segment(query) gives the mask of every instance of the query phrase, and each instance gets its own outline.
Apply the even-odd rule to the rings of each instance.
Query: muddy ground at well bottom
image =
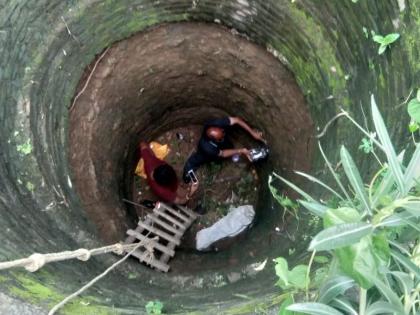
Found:
[[[226,159],[219,163],[213,163],[202,166],[196,173],[199,180],[199,189],[187,205],[192,210],[200,204],[205,209],[205,213],[199,216],[190,228],[185,234],[180,249],[195,249],[195,236],[198,231],[212,225],[228,213],[229,208],[247,204],[256,205],[258,195],[259,179],[255,167],[243,156],[238,162],[234,162],[230,159]],[[176,171],[182,185],[184,185],[181,178],[184,164],[186,160],[195,150],[202,131],[202,126],[194,125],[187,127],[178,128],[167,132],[152,140],[162,144],[167,144],[170,150],[165,159]],[[157,201],[156,196],[152,193],[144,178],[134,175],[133,188],[133,201],[140,204],[143,199]],[[236,147],[258,145],[254,142],[249,141],[243,133],[234,132],[230,138]],[[140,207],[135,207],[139,218],[144,218],[150,210]]]

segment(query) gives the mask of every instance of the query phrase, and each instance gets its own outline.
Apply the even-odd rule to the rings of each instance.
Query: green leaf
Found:
[[[398,296],[394,293],[392,289],[383,282],[376,277],[371,275],[372,274],[366,273],[368,274],[363,275],[370,280],[376,287],[381,294],[390,302],[392,306],[399,310],[399,312],[404,313],[404,309],[400,301]]]
[[[380,314],[378,315],[391,314],[398,313],[400,310],[396,307],[389,303],[384,301],[378,301],[368,306],[366,310],[366,315],[375,315]]]
[[[288,264],[287,260],[282,257],[279,257],[274,260],[275,264],[275,270],[276,274],[279,278],[277,285],[285,289],[289,287],[293,287],[301,289],[305,289],[307,280],[306,275],[308,266],[304,265],[298,265],[294,267],[290,272],[288,269]]]
[[[373,94],[371,98],[372,116],[376,131],[383,147],[388,160],[389,167],[394,176],[398,189],[401,194],[405,195],[407,191],[404,184],[404,180],[402,170],[400,164],[398,160],[393,146],[381,115],[378,109]]]
[[[339,298],[335,298],[331,303],[330,301],[330,305],[334,307],[344,311],[347,314],[354,315],[358,315],[357,311],[356,311],[348,300],[343,298],[337,299]]]
[[[389,273],[396,279],[397,279],[400,285],[401,291],[404,295],[409,295],[414,286],[413,279],[411,279],[410,275],[406,273],[398,271],[390,271]]]
[[[363,237],[372,233],[373,229],[372,225],[368,223],[348,223],[346,224],[341,224],[333,226],[324,230],[317,234],[311,242],[309,248],[310,251],[315,250],[329,250],[346,246],[356,243]]]
[[[394,250],[391,250],[391,255],[395,261],[396,261],[401,265],[408,271],[414,274],[417,279],[420,280],[420,268],[417,266],[410,260],[405,256],[401,255],[401,254]]]
[[[361,144],[360,144],[358,148],[362,150],[367,154],[373,151],[373,144],[371,140],[367,138],[362,138]]]
[[[322,264],[324,264],[328,262],[329,262],[329,258],[325,256],[315,256],[314,258],[314,262]]]
[[[280,286],[282,282],[286,287],[289,285],[289,281],[288,276],[289,272],[288,268],[288,264],[287,260],[282,257],[279,257],[274,260],[275,264],[275,271],[280,281]]]
[[[304,177],[308,179],[313,182],[314,182],[320,185],[325,188],[331,192],[335,195],[342,200],[344,200],[342,196],[337,193],[337,192],[327,185],[321,181],[314,177],[310,175],[303,172],[295,171],[295,173]]]
[[[380,35],[373,35],[373,40],[378,43],[381,44],[383,44],[384,40],[384,37]]]
[[[366,192],[364,188],[363,182],[359,172],[351,156],[345,147],[346,146],[342,146],[340,151],[341,161],[343,165],[344,170],[349,180],[349,181],[356,193],[357,198],[359,199],[368,213],[370,214],[372,213]]]
[[[346,199],[351,201],[352,205],[353,205],[352,199],[348,194],[340,180],[338,175],[334,170],[331,164],[325,154],[319,141],[318,142],[319,149],[327,165],[327,166],[343,193],[346,197]]]
[[[416,99],[412,99],[408,104],[407,110],[412,120],[413,120],[418,123],[420,123],[420,101],[415,98]]]
[[[382,45],[379,46],[378,53],[380,55],[385,52],[385,51],[387,47],[387,45],[380,44]]]
[[[408,192],[412,187],[413,187],[420,178],[420,145],[418,144],[417,143],[416,148],[406,169],[404,176],[404,184]]]
[[[420,126],[417,122],[411,121],[408,126],[409,131],[412,133],[417,132],[415,131],[419,130]]]
[[[373,253],[374,249],[371,236],[365,236],[358,243],[350,246],[337,249],[334,252],[337,258],[341,270],[347,275],[353,279],[362,287],[366,289],[372,286],[372,283],[362,275],[366,272],[370,272],[371,274],[378,275],[378,268],[379,262]]]
[[[290,271],[288,276],[290,282],[294,287],[302,289],[305,289],[307,285],[307,280],[306,276],[308,268],[308,266],[304,265],[297,265]]]
[[[355,285],[355,281],[347,276],[335,276],[327,281],[319,290],[319,295],[318,302],[322,303],[327,304],[331,301],[338,296],[343,294],[350,288]]]
[[[273,172],[273,175],[285,183],[289,186],[294,190],[304,197],[306,200],[311,201],[315,201],[311,196],[295,185],[289,181],[277,174]],[[269,178],[269,184],[271,184],[271,175]]]
[[[325,213],[328,209],[328,207],[321,204],[317,202],[310,202],[302,200],[297,200],[300,204],[313,214],[320,217],[323,217]]]
[[[383,42],[384,45],[389,45],[395,42],[400,36],[400,34],[396,33],[390,33],[392,34],[387,34],[384,39]]]
[[[293,304],[293,298],[290,296],[288,296],[282,303],[280,307],[280,309],[278,315],[293,315],[293,312],[286,310],[287,307]]]
[[[325,228],[340,224],[349,223],[354,223],[359,222],[361,221],[361,217],[358,211],[352,208],[344,207],[336,209],[328,209],[325,214],[323,219]]]
[[[163,305],[160,301],[156,300],[157,301],[149,301],[145,306],[147,314],[162,314]]]
[[[409,220],[415,218],[415,216],[407,211],[404,211],[399,213],[395,213],[385,219],[380,223],[377,225],[379,226],[394,227],[403,225],[407,224],[407,220]]]
[[[402,206],[403,208],[412,214],[416,217],[420,217],[420,200],[409,200],[411,201],[406,201]]]
[[[416,98],[419,102],[420,100],[420,89],[418,89],[417,92]]]
[[[392,172],[388,171],[383,178],[376,189],[375,190],[372,200],[372,207],[376,207],[376,206],[383,196],[388,195],[393,187],[395,181]]]
[[[297,303],[287,307],[287,310],[304,313],[304,314],[319,315],[343,315],[342,313],[331,307],[327,305],[319,303]]]

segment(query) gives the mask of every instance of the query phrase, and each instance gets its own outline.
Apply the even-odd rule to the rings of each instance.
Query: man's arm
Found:
[[[247,157],[250,161],[252,160],[250,154],[249,150],[245,148],[242,148],[238,149],[229,149],[221,150],[219,154],[220,157],[227,158],[237,154],[241,154]]]
[[[244,120],[239,117],[229,117],[230,123],[232,125],[238,125],[242,127],[244,129],[255,139],[263,142],[266,143],[266,141],[263,137],[263,136],[262,132],[254,129],[249,126]]]

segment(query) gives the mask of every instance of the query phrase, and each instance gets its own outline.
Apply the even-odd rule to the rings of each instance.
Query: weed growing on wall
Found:
[[[371,103],[372,117],[376,133],[363,130],[369,141],[378,151],[381,166],[368,184],[364,184],[361,174],[350,153],[344,145],[340,150],[340,161],[346,178],[340,178],[320,147],[321,152],[330,171],[337,184],[338,191],[307,174],[298,173],[324,187],[338,200],[335,207],[319,201],[279,175],[274,175],[301,195],[300,204],[323,221],[323,229],[313,237],[308,249],[312,254],[308,264],[295,266],[290,271],[286,260],[280,257],[275,260],[275,270],[279,280],[277,285],[287,292],[286,297],[280,309],[279,315],[308,314],[352,314],[356,315],[395,314],[416,315],[420,305],[420,232],[420,145],[416,144],[407,164],[403,165],[402,154],[398,154],[393,146],[381,115],[372,96]],[[322,256],[316,256],[320,252],[326,253]]]
[[[379,44],[378,54],[380,55],[380,54],[384,53],[386,49],[400,37],[400,34],[396,33],[392,33],[385,36],[378,35],[374,35],[373,38],[374,41]]]

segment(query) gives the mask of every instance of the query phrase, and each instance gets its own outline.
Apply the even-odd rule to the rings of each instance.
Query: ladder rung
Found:
[[[162,203],[159,203],[158,206],[158,208],[162,207],[163,208],[167,210],[167,211],[175,216],[176,216],[188,224],[189,224],[193,221],[192,220],[179,212],[170,207],[169,207]]]
[[[131,236],[131,235],[127,237],[124,242],[126,244],[130,244],[134,242],[136,238],[135,236]],[[145,229],[140,226],[137,226],[135,230],[138,233],[144,232],[142,231]],[[152,221],[148,218],[146,218],[145,222],[146,224],[150,224],[151,222]]]
[[[198,215],[186,207],[180,205],[176,205],[176,207],[180,209],[186,214],[190,217],[195,220],[198,216]]]
[[[183,233],[183,231],[175,228],[159,219],[156,215],[152,214],[148,214],[148,218],[149,216],[153,222],[156,223],[164,228],[169,231],[179,236],[180,237],[182,237]]]
[[[158,250],[172,257],[175,255],[175,252],[172,248],[172,250],[155,241],[150,239],[139,233],[133,230],[129,230],[128,229],[127,234],[133,236],[139,240],[145,242],[149,242],[149,244]]]
[[[162,263],[166,264],[169,260],[172,257],[166,254],[162,254],[162,256],[161,256],[159,261]],[[169,243],[168,246],[168,248],[173,250],[175,248],[175,244],[173,243]]]
[[[180,240],[156,228],[139,221],[138,224],[138,225],[143,227],[145,229],[171,242],[175,243],[176,245],[180,245]]]
[[[159,261],[154,258],[150,258],[149,253],[146,251],[142,252],[139,250],[137,250],[133,252],[132,256],[133,256],[139,259],[140,261],[150,265],[164,272],[168,272],[169,268],[170,268],[169,265],[166,264]]]
[[[184,230],[189,226],[187,225],[186,225],[181,222],[180,222],[171,216],[170,216],[162,211],[161,209],[155,208],[154,211],[157,214],[161,216],[167,220],[180,227]]]

